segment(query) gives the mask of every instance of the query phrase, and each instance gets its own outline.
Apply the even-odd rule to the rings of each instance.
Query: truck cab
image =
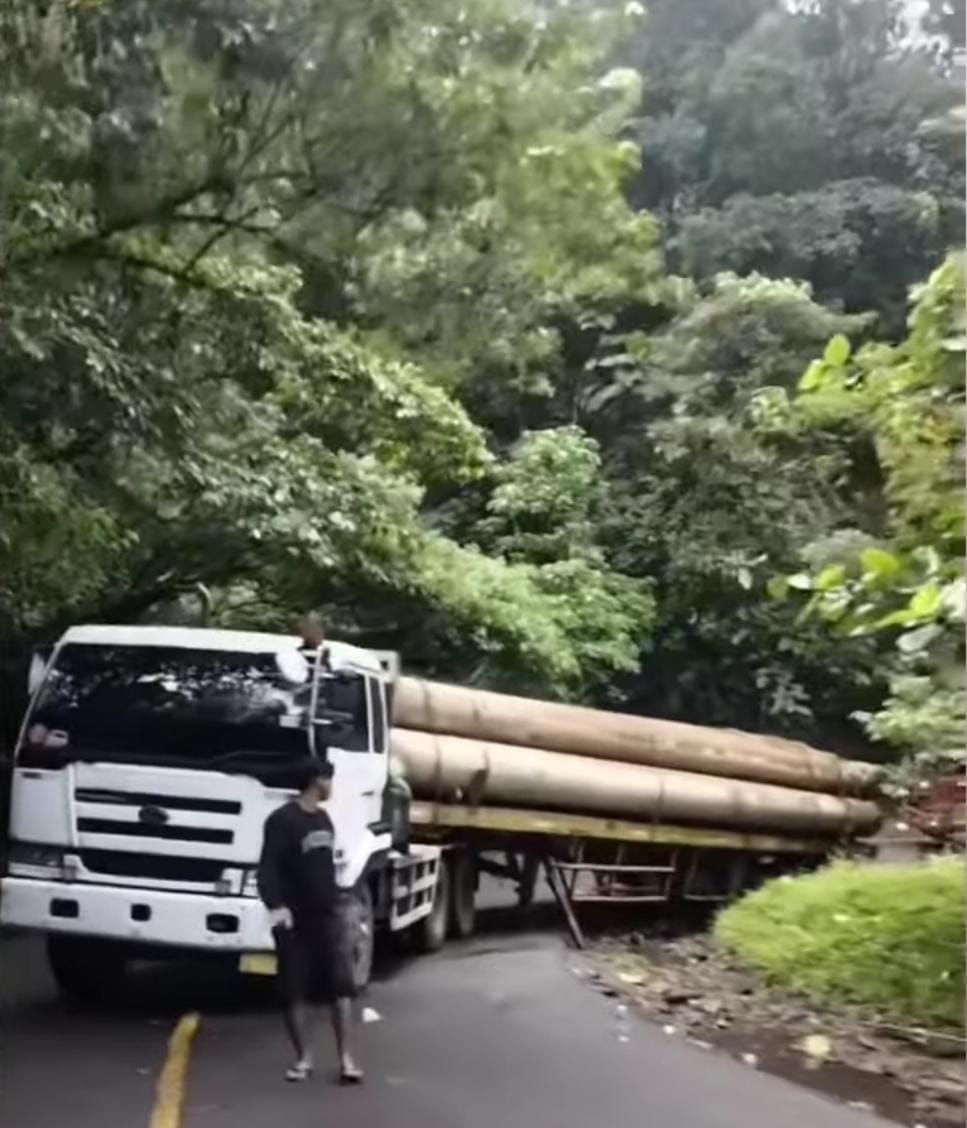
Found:
[[[263,633],[170,627],[80,626],[67,630],[49,657],[33,668],[34,691],[15,752],[8,849],[0,906],[2,923],[48,933],[52,968],[62,987],[73,994],[98,988],[103,977],[137,954],[218,953],[246,962],[272,949],[267,916],[257,896],[256,875],[265,818],[292,795],[293,768],[309,756],[327,759],[334,765],[333,793],[326,806],[335,827],[337,877],[362,944],[360,975],[367,977],[374,915],[401,929],[432,913],[438,857],[431,847],[412,857],[395,850],[385,806],[388,776],[388,681],[385,657],[336,641],[308,649],[298,637]],[[407,886],[396,870],[424,879],[421,895],[401,904],[393,892]]]

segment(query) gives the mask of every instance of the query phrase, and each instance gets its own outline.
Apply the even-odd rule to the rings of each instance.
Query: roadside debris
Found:
[[[612,942],[598,949],[594,960],[598,971],[587,976],[596,988],[610,997],[624,996],[657,1022],[666,1036],[680,1036],[699,1048],[725,1050],[750,1067],[772,1072],[833,1095],[852,1107],[925,1128],[953,1128],[962,1125],[967,1075],[964,1062],[965,1041],[955,1033],[897,1026],[875,1015],[828,1010],[803,999],[777,994],[725,955],[708,935],[653,939],[639,933],[619,944]]]
[[[820,1034],[811,1034],[804,1037],[799,1044],[804,1054],[817,1066],[830,1059],[833,1055],[833,1043],[827,1036]]]

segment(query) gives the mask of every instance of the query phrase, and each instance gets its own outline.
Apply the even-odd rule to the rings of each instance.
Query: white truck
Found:
[[[49,654],[38,655],[31,673],[31,700],[18,740],[13,771],[9,832],[0,891],[0,924],[46,933],[52,971],[65,994],[97,998],[133,959],[204,953],[233,961],[244,971],[270,973],[273,965],[267,915],[257,896],[256,877],[264,821],[292,792],[292,769],[308,756],[327,757],[335,767],[333,794],[327,805],[337,837],[337,874],[352,939],[354,974],[360,989],[370,976],[375,928],[386,929],[420,950],[436,949],[448,935],[467,936],[473,931],[478,873],[514,880],[521,904],[530,902],[542,866],[577,944],[584,943],[575,908],[581,904],[667,905],[683,901],[720,902],[767,875],[814,862],[830,849],[829,840],[618,818],[593,813],[483,805],[470,794],[450,795],[442,786],[412,802],[390,768],[391,705],[397,658],[333,641],[313,648],[294,636],[188,627],[78,626],[68,630]]]
[[[32,668],[31,702],[19,738],[13,771],[9,836],[0,895],[0,923],[46,933],[50,966],[62,991],[73,997],[96,997],[134,958],[205,952],[233,958],[244,971],[271,971],[271,937],[265,910],[257,897],[256,876],[264,820],[291,795],[291,766],[309,755],[328,757],[335,769],[333,795],[327,806],[337,832],[337,877],[351,931],[356,985],[366,985],[372,961],[374,927],[382,926],[429,950],[444,943],[449,914],[447,846],[408,842],[405,796],[391,786],[388,744],[392,671],[385,655],[332,641],[310,651],[299,637],[196,628],[79,626],[67,630],[50,655]],[[452,875],[466,886],[476,875],[457,864]]]

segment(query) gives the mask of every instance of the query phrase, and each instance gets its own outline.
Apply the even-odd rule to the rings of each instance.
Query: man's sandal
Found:
[[[296,1083],[308,1080],[313,1075],[313,1065],[307,1062],[298,1062],[286,1071],[285,1076],[285,1081]]]

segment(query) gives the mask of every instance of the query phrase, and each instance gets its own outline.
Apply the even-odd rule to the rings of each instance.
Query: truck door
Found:
[[[368,677],[371,743],[370,769],[375,795],[372,797],[368,821],[370,825],[381,820],[383,816],[383,800],[389,772],[389,730],[388,719],[389,711],[386,690],[386,683],[379,677]]]
[[[316,753],[327,758],[334,766],[333,794],[330,806],[333,819],[348,827],[372,824],[379,820],[386,773],[386,739],[385,706],[382,687],[378,680],[352,671],[330,672],[318,667],[313,712],[313,733]]]

